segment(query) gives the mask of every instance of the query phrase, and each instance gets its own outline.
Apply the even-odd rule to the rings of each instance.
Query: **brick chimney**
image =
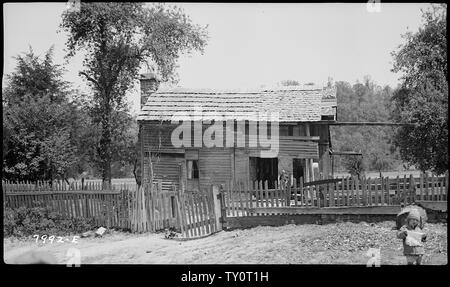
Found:
[[[140,81],[140,94],[141,92],[140,101],[140,105],[141,111],[149,96],[157,90],[159,85],[159,81],[155,73],[150,72],[150,73],[141,74]]]

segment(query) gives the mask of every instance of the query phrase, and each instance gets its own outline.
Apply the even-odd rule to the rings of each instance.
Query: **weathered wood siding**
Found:
[[[235,149],[234,154],[234,177],[236,182],[248,183],[250,178],[249,155],[248,150],[242,149]]]
[[[151,122],[142,122],[144,161],[144,174],[148,176],[149,172],[149,156],[153,151],[160,155],[160,161],[155,163],[154,170],[155,179],[163,180],[165,187],[174,183],[178,186],[180,179],[186,182],[186,188],[193,190],[200,188],[207,188],[212,184],[224,183],[234,178],[237,181],[246,182],[252,178],[249,157],[262,157],[261,150],[268,150],[268,148],[254,147],[249,147],[249,136],[245,136],[246,147],[236,147],[237,143],[235,138],[235,148],[226,147],[226,133],[223,134],[223,147],[206,148],[203,144],[203,148],[194,148],[194,131],[192,125],[191,136],[191,148],[174,148],[171,141],[172,132],[179,125],[168,122],[161,123],[153,121]],[[328,125],[313,125],[311,136],[319,136],[320,140],[306,140],[302,130],[303,126],[299,124],[293,128],[293,136],[280,135],[278,150],[278,171],[284,170],[291,174],[293,173],[292,162],[293,158],[308,159],[314,159],[319,162],[319,168],[326,178],[331,172],[331,164],[328,152],[329,142]],[[186,159],[195,159],[199,159],[199,180],[186,180]],[[204,132],[210,125],[202,125],[202,137]],[[286,126],[280,125],[285,131]]]
[[[153,164],[154,180],[162,180],[163,190],[170,190],[173,183],[178,188],[181,177],[182,165],[184,165],[184,155],[180,154],[160,154],[158,158],[153,159]]]
[[[280,139],[279,146],[280,151],[279,153],[284,156],[290,156],[296,158],[319,158],[319,152],[318,143],[313,141],[303,141],[292,139]]]
[[[171,139],[171,135],[173,131],[177,126],[176,124],[165,123],[161,124],[156,122],[145,122],[143,126],[144,151],[156,151],[174,153],[184,153],[184,148],[175,148],[172,144]]]
[[[231,155],[232,149],[209,148],[211,149],[203,149],[199,150],[199,166],[200,188],[209,188],[213,184],[224,184],[232,179],[231,166]]]

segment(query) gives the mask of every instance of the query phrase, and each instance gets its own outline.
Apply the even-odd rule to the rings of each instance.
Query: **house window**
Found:
[[[198,179],[199,177],[198,160],[188,160],[186,161],[187,167],[187,179]]]
[[[294,126],[288,126],[288,136],[293,136],[294,132]]]

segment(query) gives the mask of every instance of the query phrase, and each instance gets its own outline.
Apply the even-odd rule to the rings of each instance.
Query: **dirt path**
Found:
[[[393,265],[404,264],[405,260],[402,254],[402,246],[401,241],[395,238],[394,222],[384,222],[370,225],[363,223],[342,223],[323,225],[289,225],[278,227],[259,227],[246,230],[224,231],[203,239],[187,241],[178,241],[165,239],[163,234],[146,234],[136,235],[118,232],[113,232],[101,238],[78,239],[79,243],[56,243],[36,244],[35,240],[21,241],[4,239],[4,257],[7,264],[15,257],[28,250],[36,249],[46,251],[54,255],[60,264],[65,264],[67,260],[67,249],[75,247],[81,251],[81,264],[239,264],[365,264],[369,258],[365,253],[371,248],[380,248],[382,265]],[[445,224],[427,224],[425,229],[428,233],[428,241],[426,245],[427,254],[423,264],[447,264],[447,229]]]

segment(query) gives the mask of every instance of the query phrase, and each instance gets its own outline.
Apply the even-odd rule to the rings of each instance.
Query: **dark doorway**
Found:
[[[302,178],[302,176],[304,180],[305,173],[304,175],[305,161],[304,159],[300,159],[294,158],[293,161],[293,176],[296,181],[297,185],[297,187],[300,183],[300,178]]]
[[[250,157],[250,166],[249,164],[250,169],[251,181],[258,181],[262,180],[263,182],[267,180],[269,188],[275,188],[275,181],[277,181],[278,175],[278,158],[268,158]]]

